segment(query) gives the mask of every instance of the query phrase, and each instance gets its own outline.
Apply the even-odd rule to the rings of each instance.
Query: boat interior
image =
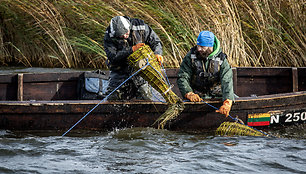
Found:
[[[78,83],[80,75],[85,71],[75,71],[71,72],[48,72],[44,73],[32,72],[31,73],[23,72],[3,74],[0,73],[0,101],[49,101],[78,100]],[[302,91],[306,91],[306,67],[302,67],[298,68],[294,67],[264,67],[260,68],[254,67],[238,67],[233,69],[233,79],[234,91],[239,99],[251,98],[255,98],[268,95],[286,95],[289,93],[294,93]],[[173,86],[172,90],[180,97],[182,97],[177,86],[176,81],[178,69],[166,69],[166,73],[169,80]],[[107,74],[110,72],[106,71],[104,72]]]

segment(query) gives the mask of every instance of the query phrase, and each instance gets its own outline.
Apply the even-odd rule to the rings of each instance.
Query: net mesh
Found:
[[[171,86],[167,82],[161,71],[159,64],[155,55],[149,46],[145,45],[134,52],[128,57],[128,62],[130,66],[134,68],[135,72],[141,68],[144,68],[138,74],[144,79],[157,91],[161,94],[168,104],[168,109],[156,120],[154,124],[158,122],[158,128],[163,128],[169,120],[175,119],[184,109],[184,105],[182,100],[171,90]],[[252,128],[240,123],[236,122],[223,122],[216,131],[216,134],[222,136],[266,136],[265,134]]]
[[[168,108],[165,113],[158,118],[155,123],[158,122],[158,128],[164,128],[165,124],[170,120],[176,118],[184,109],[184,105],[182,101],[171,89],[170,84],[167,84],[165,77],[162,75],[160,66],[155,55],[149,46],[145,45],[134,52],[128,57],[128,62],[130,66],[134,68],[134,70],[139,70],[140,68],[144,68],[138,74],[144,79],[156,90],[162,95],[168,104]]]
[[[266,136],[265,134],[246,125],[236,122],[223,122],[217,129],[216,131],[216,135],[225,136]]]

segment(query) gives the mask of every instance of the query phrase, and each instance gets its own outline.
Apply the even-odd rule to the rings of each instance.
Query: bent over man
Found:
[[[211,31],[201,31],[197,39],[197,45],[192,48],[191,49],[184,58],[180,66],[177,83],[181,93],[185,98],[193,102],[199,102],[204,99],[215,98],[223,98],[223,104],[218,111],[215,111],[228,116],[234,99],[233,85],[233,81],[232,77],[233,75],[231,67],[227,60],[227,55],[223,53],[221,49],[220,42]]]
[[[126,16],[117,16],[111,19],[110,24],[107,28],[104,38],[104,47],[108,60],[108,65],[110,69],[110,74],[109,85],[107,91],[109,93],[118,87],[123,81],[127,79],[131,76],[133,71],[131,67],[128,66],[127,58],[135,51],[146,44],[149,45],[153,52],[154,52],[157,59],[160,63],[163,61],[162,54],[162,45],[161,41],[157,35],[143,20],[130,18]],[[113,93],[108,99],[115,100],[126,100],[131,99],[135,97],[139,99],[147,100],[151,98],[150,90],[148,88],[148,83],[140,76],[136,75],[128,81],[120,88]]]

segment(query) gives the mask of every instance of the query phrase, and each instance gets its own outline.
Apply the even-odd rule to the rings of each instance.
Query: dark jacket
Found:
[[[150,46],[154,53],[157,54],[162,55],[162,45],[161,41],[157,35],[152,29],[152,28],[145,24],[143,20],[130,18],[125,16],[130,22],[132,26],[131,27],[129,38],[126,40],[117,38],[111,35],[110,31],[110,27],[107,28],[105,33],[104,40],[104,47],[108,60],[108,65],[111,71],[120,70],[126,70],[128,66],[127,59],[128,56],[133,53],[132,47],[138,43],[144,43]]]
[[[232,76],[233,76],[231,67],[228,62],[225,54],[221,50],[219,41],[215,36],[215,40],[213,48],[214,51],[207,57],[206,61],[201,60],[197,59],[195,51],[196,50],[196,46],[191,49],[184,58],[180,66],[177,83],[179,88],[182,95],[183,96],[189,92],[199,93],[202,98],[204,93],[205,96],[216,97],[214,96],[209,96],[214,93],[213,91],[219,85],[220,90],[220,94],[223,100],[229,99],[234,101],[233,82]]]

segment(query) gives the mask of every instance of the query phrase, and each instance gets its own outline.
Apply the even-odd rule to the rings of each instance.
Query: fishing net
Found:
[[[225,136],[267,136],[267,135],[246,125],[242,124],[238,122],[223,122],[217,129],[216,131],[216,135]]]
[[[144,68],[138,74],[144,79],[156,90],[161,94],[168,104],[168,109],[157,119],[155,123],[158,122],[158,128],[164,128],[166,122],[175,118],[184,110],[184,106],[183,102],[171,89],[171,87],[161,72],[161,69],[155,55],[149,46],[145,45],[134,52],[128,57],[128,62],[131,67],[133,67],[137,72],[140,68]]]

